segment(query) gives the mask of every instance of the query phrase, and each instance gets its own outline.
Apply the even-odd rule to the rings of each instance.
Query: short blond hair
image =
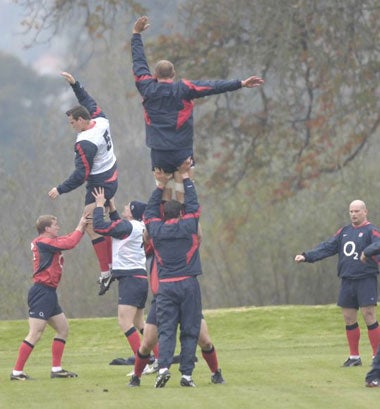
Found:
[[[52,225],[53,221],[57,221],[57,217],[52,215],[43,215],[39,216],[36,222],[36,227],[39,234],[41,234],[45,232],[46,227],[50,227]]]
[[[166,60],[161,60],[159,61],[158,61],[155,67],[155,74],[158,79],[170,79],[174,78],[175,74],[174,66],[170,61]]]

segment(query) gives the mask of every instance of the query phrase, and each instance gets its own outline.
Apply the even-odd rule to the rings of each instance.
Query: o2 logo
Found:
[[[353,241],[349,241],[344,244],[343,251],[345,255],[345,256],[349,257],[353,256],[354,261],[359,259],[359,255],[356,249],[355,243]]]

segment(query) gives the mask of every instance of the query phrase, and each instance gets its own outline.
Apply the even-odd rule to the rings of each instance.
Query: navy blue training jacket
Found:
[[[360,256],[363,250],[372,243],[380,242],[380,231],[372,224],[367,222],[360,226],[355,227],[350,224],[338,230],[334,236],[318,245],[313,249],[302,253],[305,257],[305,261],[310,263],[338,254],[338,261],[337,270],[339,278],[358,279],[370,276],[375,276],[379,273],[377,260],[370,259],[365,263],[360,262]]]
[[[136,86],[143,99],[146,130],[146,145],[151,149],[167,151],[193,149],[193,99],[240,89],[241,85],[241,80],[223,80],[191,81],[183,79],[176,82],[170,80],[160,83],[151,73],[146,60],[141,34],[134,33],[131,41],[133,65],[133,70]]]
[[[155,256],[157,261],[158,275],[159,279],[168,278],[173,278],[187,276],[194,276],[202,274],[201,262],[199,252],[198,225],[200,213],[200,209],[194,184],[190,179],[183,180],[185,193],[184,214],[181,218],[163,221],[161,217],[160,208],[163,189],[157,188],[154,190],[145,210],[144,215],[144,219],[153,247]]]

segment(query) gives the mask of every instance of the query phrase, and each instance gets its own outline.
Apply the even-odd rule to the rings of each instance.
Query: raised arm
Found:
[[[85,106],[91,114],[92,118],[101,117],[105,117],[105,115],[94,99],[75,78],[73,75],[67,72],[61,72],[61,76],[65,79],[72,88],[75,94],[80,105]]]
[[[132,233],[133,227],[131,223],[127,220],[119,218],[115,220],[107,221],[104,218],[104,205],[106,201],[104,194],[104,189],[101,187],[93,189],[95,190],[92,193],[94,197],[96,202],[96,206],[93,213],[93,228],[96,233],[106,236],[110,236],[119,239],[123,239],[127,237]],[[116,208],[114,208],[114,212],[116,212]]]
[[[190,171],[192,164],[191,158],[186,159],[177,170],[182,177],[184,188],[184,211],[185,215],[188,214],[193,214],[197,217],[201,216],[200,215],[200,205],[199,205],[196,191],[195,186],[193,182],[190,178]]]
[[[137,87],[140,93],[143,93],[144,86],[153,79],[147,61],[145,54],[144,49],[141,33],[146,30],[149,26],[148,22],[147,17],[143,16],[138,19],[137,20],[134,25],[132,38],[131,41],[132,63],[133,74],[135,78],[136,87]]]

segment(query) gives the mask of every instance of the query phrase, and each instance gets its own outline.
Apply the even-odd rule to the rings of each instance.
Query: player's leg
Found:
[[[25,380],[30,379],[29,376],[24,373],[24,367],[37,342],[39,341],[47,325],[47,321],[43,319],[37,318],[29,318],[29,331],[27,335],[22,342],[19,348],[18,355],[13,369],[11,375],[11,380]]]
[[[128,386],[132,387],[140,386],[140,379],[146,366],[147,366],[150,360],[150,354],[158,342],[158,336],[156,318],[156,310],[155,299],[153,298],[150,310],[148,314],[146,322],[144,326],[144,332],[143,337],[141,341],[140,348],[137,350],[134,368],[134,372],[128,385]]]
[[[379,324],[376,317],[376,306],[372,305],[370,306],[361,307],[361,312],[365,321],[367,327],[368,335],[369,340],[372,348],[372,353],[373,357],[375,356],[379,345],[380,345],[380,329]]]
[[[198,344],[201,349],[203,358],[204,358],[211,372],[211,382],[220,384],[225,383],[221,373],[221,369],[219,367],[217,353],[215,348],[211,340],[208,329],[207,324],[204,318],[202,316],[201,326],[198,340]]]
[[[52,344],[52,365],[51,378],[72,378],[77,377],[76,373],[68,371],[62,368],[62,358],[64,351],[66,343],[67,338],[69,333],[69,326],[68,321],[64,313],[62,312],[58,314],[53,316],[48,320],[48,324],[56,331]]]
[[[195,385],[192,379],[192,374],[195,364],[195,354],[200,332],[202,316],[201,305],[201,295],[198,281],[195,276],[174,284],[177,286],[176,292],[179,294],[180,304],[180,342],[181,346],[179,371],[181,372],[182,376],[180,382],[181,386],[190,387],[195,386]],[[161,338],[159,336],[160,350],[162,349]]]
[[[361,312],[366,324],[367,328],[368,336],[372,349],[372,354],[373,358],[376,354],[380,343],[380,329],[379,324],[377,320],[376,313],[376,303],[378,296],[378,292],[377,277],[369,277],[364,279],[358,280],[357,287],[357,299],[358,297]]]
[[[354,308],[342,308],[342,313],[346,326],[346,335],[348,343],[350,356],[344,363],[343,366],[347,367],[354,366],[361,366],[361,360],[359,350],[360,333],[360,329],[357,318],[357,310]]]
[[[132,350],[134,355],[135,355],[140,345],[140,336],[138,331],[134,325],[134,318],[137,311],[137,307],[129,305],[122,305],[118,304],[118,321],[119,325],[129,344]]]
[[[94,231],[93,226],[92,217],[93,211],[96,206],[95,203],[90,203],[85,206],[84,210],[84,214],[89,214],[88,219],[89,221],[86,226],[86,232],[90,239],[96,255],[98,260],[100,271],[100,275],[98,280],[100,287],[99,295],[103,295],[107,291],[112,280],[111,277],[110,267],[111,267],[112,254],[110,250],[109,239],[104,236],[98,234]]]
[[[380,344],[377,351],[377,352],[372,362],[372,369],[366,374],[365,381],[367,387],[380,387]]]
[[[11,380],[26,380],[31,378],[23,372],[26,363],[35,345],[40,339],[47,325],[47,321],[50,315],[50,312],[57,302],[56,291],[48,287],[34,284],[29,290],[28,295],[29,317],[28,323],[29,325],[29,332],[20,345],[16,362],[11,374]]]
[[[119,325],[125,336],[135,356],[140,346],[140,333],[144,326],[143,313],[148,292],[148,283],[147,278],[134,277],[128,276],[122,276],[118,278],[119,283],[118,284],[118,319]]]
[[[344,367],[360,366],[362,364],[359,351],[360,329],[357,319],[357,315],[359,307],[358,301],[356,295],[356,285],[354,281],[357,280],[342,279],[341,282],[338,298],[337,305],[340,306],[346,327],[346,333],[349,349],[349,357],[343,364]]]

